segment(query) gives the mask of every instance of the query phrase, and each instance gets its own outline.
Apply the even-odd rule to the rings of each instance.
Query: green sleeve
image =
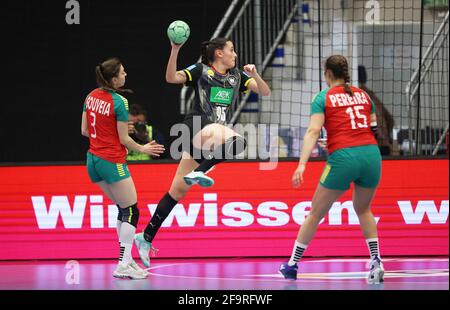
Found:
[[[86,102],[89,97],[89,95],[87,96],[86,97],[83,104],[83,112],[86,112]]]
[[[118,121],[122,121],[127,122],[128,120],[128,100],[124,97],[116,93],[113,93],[112,96],[113,96],[114,104],[114,111],[116,115],[116,120]]]
[[[329,89],[325,89],[315,95],[312,101],[311,110],[311,115],[318,113],[324,114],[325,112],[326,94],[328,90]]]
[[[373,100],[369,97],[368,97],[371,103],[372,109],[371,114],[377,113],[376,112],[376,107]]]

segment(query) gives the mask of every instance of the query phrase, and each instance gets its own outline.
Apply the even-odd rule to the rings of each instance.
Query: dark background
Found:
[[[128,74],[125,87],[133,90],[134,94],[127,96],[130,104],[139,103],[147,109],[149,122],[158,129],[170,140],[169,131],[171,126],[184,118],[179,112],[179,101],[180,85],[171,85],[165,82],[165,70],[170,51],[170,45],[166,33],[167,26],[174,20],[181,19],[190,24],[191,36],[180,52],[178,63],[178,70],[197,62],[201,42],[210,38],[232,0],[167,0],[163,1],[141,0],[80,0],[80,24],[67,25],[66,19],[66,0],[24,0],[3,2],[0,13],[2,48],[2,84],[0,146],[0,162],[83,161],[89,144],[87,138],[81,136],[80,125],[83,101],[86,95],[96,87],[94,71],[96,64],[114,55],[121,59]]]

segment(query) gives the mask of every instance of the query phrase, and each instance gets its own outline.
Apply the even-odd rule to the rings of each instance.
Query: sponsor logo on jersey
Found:
[[[229,105],[232,101],[233,93],[233,89],[230,89],[218,87],[212,87],[211,89],[210,102],[225,104]]]

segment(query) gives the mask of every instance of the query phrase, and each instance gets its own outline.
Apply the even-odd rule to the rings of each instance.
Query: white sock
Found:
[[[117,229],[117,233],[119,239],[120,238],[120,234],[121,224],[124,222],[117,220],[117,227],[116,225]]]
[[[133,243],[133,238],[135,234],[136,229],[137,228],[132,225],[126,222],[122,222],[120,229],[119,238],[121,250],[121,257],[123,252],[123,258],[118,260],[124,262],[122,263],[127,263],[132,259],[131,252],[132,247]],[[122,250],[123,247],[123,251]]]
[[[289,266],[292,266],[299,262],[303,255],[307,247],[307,245],[300,243],[297,241],[295,241],[295,243],[291,257],[288,263]]]
[[[130,262],[132,258],[131,253],[133,243],[129,244],[123,243],[121,241],[120,246],[120,255],[119,262],[126,264]]]
[[[376,256],[381,259],[380,255],[378,238],[369,238],[371,239],[366,239],[366,241],[369,251],[371,259],[374,259]]]

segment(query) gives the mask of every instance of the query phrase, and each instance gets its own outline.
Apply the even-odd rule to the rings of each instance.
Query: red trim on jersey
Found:
[[[126,163],[126,149],[120,142],[120,141],[117,129],[117,121],[114,108],[114,101],[111,93],[105,90],[99,88],[92,91],[87,97],[85,102],[86,106],[86,115],[88,123],[89,140],[90,144],[89,152],[105,160],[115,163]]]
[[[324,126],[327,131],[328,150],[330,154],[338,149],[366,145],[377,145],[377,142],[370,128],[370,118],[372,107],[370,97],[362,90],[356,87],[350,87],[354,93],[354,98],[346,93],[343,86],[332,87],[326,94],[325,109],[325,121]]]
[[[229,70],[226,71],[226,73],[223,73],[219,72],[211,63],[211,66],[210,66],[213,70],[214,71],[218,74],[222,76],[226,76],[228,74]]]

